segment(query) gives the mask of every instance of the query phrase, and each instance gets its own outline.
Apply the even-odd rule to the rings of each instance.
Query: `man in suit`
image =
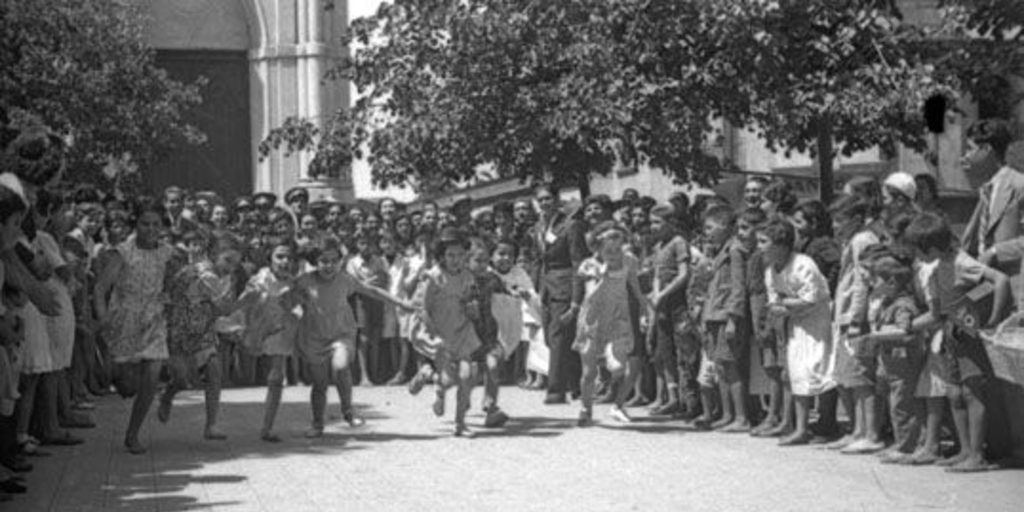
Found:
[[[1020,269],[1020,258],[1013,249],[1014,241],[1024,237],[1024,175],[1021,171],[1024,166],[1024,146],[1019,142],[1014,144],[1012,152],[1008,151],[1011,145],[1012,135],[1009,123],[1003,120],[984,120],[972,125],[968,132],[968,151],[964,160],[969,172],[975,173],[994,168],[998,169],[992,177],[982,185],[979,191],[979,201],[961,239],[963,250],[1012,277],[1016,297],[1020,302],[1022,293]]]
[[[589,253],[586,243],[584,228],[580,222],[561,210],[557,188],[550,186],[540,186],[535,189],[534,196],[541,213],[532,233],[540,253],[538,270],[539,274],[535,280],[542,299],[545,339],[550,349],[548,389],[545,404],[567,404],[566,392],[578,393],[581,375],[581,361],[578,353],[571,349],[576,333],[576,320],[583,294],[583,288],[576,275],[576,270]]]
[[[1012,169],[1015,175],[1011,181],[1012,186],[1007,188],[1016,194],[1008,201],[1012,204],[1003,210],[1010,210],[1003,217],[1012,216],[1014,207],[1019,220],[1017,236],[1010,238],[997,237],[993,244],[983,251],[979,251],[979,259],[982,263],[1002,271],[1011,277],[1014,293],[1019,311],[1024,311],[1024,192],[1024,173],[1020,172],[1024,167],[1024,141],[1018,141],[1011,144],[1007,149],[1004,169]],[[1010,232],[1010,226],[1006,226],[1004,232]]]

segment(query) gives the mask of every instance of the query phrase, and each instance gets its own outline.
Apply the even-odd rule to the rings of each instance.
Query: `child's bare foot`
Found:
[[[314,439],[322,437],[324,432],[322,427],[313,427],[305,433],[305,437],[310,439]]]
[[[207,426],[204,432],[204,439],[209,440],[225,440],[229,437],[214,426]]]
[[[454,435],[455,437],[459,437],[469,439],[476,437],[476,433],[469,429],[467,425],[463,424],[457,424],[455,428]]]
[[[433,405],[433,411],[436,417],[443,417],[445,410],[445,394],[443,391],[439,391],[436,395],[435,401]]]
[[[719,430],[733,423],[734,418],[729,416],[723,416],[717,421],[711,424],[711,429],[715,430]]]
[[[830,450],[836,451],[841,450],[858,440],[851,434],[849,434],[844,436],[838,440],[831,443],[825,445],[825,449]]]
[[[775,428],[778,424],[778,419],[774,417],[769,417],[764,420],[758,425],[751,430],[750,434],[754,437],[764,437],[765,433]]]
[[[720,432],[727,433],[749,433],[751,430],[751,426],[748,420],[737,420],[719,430]]]
[[[157,411],[157,418],[161,423],[165,424],[169,421],[172,407],[173,403],[171,401],[161,398]]]
[[[788,435],[792,430],[792,426],[785,422],[781,422],[773,428],[768,429],[763,433],[763,437],[782,437]]]
[[[579,414],[577,424],[578,427],[587,427],[593,425],[592,413],[592,409],[582,409]]]
[[[693,421],[692,425],[695,429],[705,431],[711,430],[712,426],[713,418],[709,416],[702,416]]]
[[[488,412],[484,424],[485,428],[499,428],[505,425],[509,419],[508,415],[499,409],[495,408]]]
[[[935,465],[942,467],[951,467],[957,465],[966,460],[969,456],[966,452],[962,451],[949,458],[945,459],[941,459],[936,462],[935,461]]]
[[[423,369],[420,369],[413,378],[408,382],[408,389],[409,393],[414,396],[420,393],[429,378],[429,373]]]
[[[879,452],[885,448],[885,444],[879,441],[866,438],[862,438],[854,442],[839,450],[840,454],[853,455],[869,454]]]
[[[261,433],[260,438],[262,441],[270,443],[279,443],[282,441],[279,436],[269,431],[265,431]]]
[[[919,450],[897,463],[901,465],[921,466],[932,465],[941,460],[937,452],[932,450]]]
[[[364,426],[366,422],[362,417],[356,416],[352,413],[347,413],[342,415],[344,420],[351,428],[358,428]]]
[[[813,437],[809,432],[803,431],[797,431],[779,441],[778,445],[782,447],[808,445]]]
[[[968,473],[989,471],[995,469],[997,466],[988,462],[985,458],[979,455],[968,457],[956,464],[945,469],[947,472],[956,473]]]
[[[632,418],[628,415],[624,409],[616,405],[612,406],[609,412],[609,416],[618,422],[626,424],[632,423]]]
[[[130,453],[134,455],[138,455],[145,454],[148,450],[136,439],[130,440],[126,439],[124,443],[125,447]]]

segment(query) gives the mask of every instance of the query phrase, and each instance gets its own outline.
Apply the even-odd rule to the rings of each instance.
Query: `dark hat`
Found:
[[[309,199],[309,193],[307,189],[303,187],[295,187],[288,190],[285,195],[285,202],[289,203],[298,198],[304,198],[307,202]]]
[[[325,214],[334,203],[330,201],[324,200],[318,200],[313,202],[309,206],[309,211],[317,216],[321,216]]]
[[[254,193],[253,198],[254,202],[258,201],[262,199],[268,201],[272,205],[276,205],[277,201],[277,196],[270,192],[259,192],[255,194]]]
[[[462,230],[455,227],[445,227],[440,233],[437,240],[441,243],[465,243],[466,238]]]

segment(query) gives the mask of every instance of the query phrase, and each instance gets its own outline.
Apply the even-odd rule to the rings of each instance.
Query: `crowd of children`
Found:
[[[844,454],[878,453],[883,463],[947,465],[952,472],[986,470],[984,389],[989,366],[975,326],[962,322],[953,309],[974,287],[987,282],[994,294],[987,327],[1011,313],[1009,278],[960,250],[949,223],[937,207],[933,178],[896,173],[881,179],[856,179],[830,204],[798,198],[789,182],[749,178],[738,210],[721,197],[676,194],[664,205],[630,191],[618,201],[592,195],[555,230],[553,216],[561,214],[555,189],[538,187],[536,196],[475,211],[466,199],[445,210],[428,201],[412,210],[388,198],[372,209],[311,200],[306,189],[290,190],[282,207],[269,192],[225,202],[215,194],[168,188],[161,198],[117,199],[85,185],[61,195],[8,178],[0,186],[3,301],[0,308],[0,493],[24,492],[23,474],[46,446],[82,443],[67,429],[92,427],[93,397],[115,391],[134,400],[123,444],[133,454],[146,452],[138,434],[155,399],[159,422],[169,422],[176,393],[201,383],[206,403],[205,439],[227,438],[217,422],[223,385],[265,383],[267,392],[261,440],[280,442],[272,427],[287,380],[311,384],[312,437],[322,436],[329,388],[338,389],[344,421],[355,428],[363,423],[352,406],[354,382],[408,384],[412,394],[435,383],[434,413],[444,415],[447,391],[456,388],[455,436],[473,436],[466,419],[474,386],[484,383],[484,428],[499,428],[511,418],[498,406],[499,385],[516,379],[524,388],[545,389],[548,370],[560,372],[558,392],[579,393],[579,427],[594,423],[594,403],[609,403],[613,421],[632,422],[628,409],[651,404],[650,414],[682,417],[698,429],[778,438],[781,446],[821,443]],[[572,248],[574,265],[563,281],[571,284],[555,317],[546,311],[553,292],[540,274],[560,270],[544,260],[564,233],[581,234],[586,246]],[[546,335],[569,327],[577,373]],[[951,410],[958,451],[949,458],[940,448],[946,408]],[[1008,141],[990,137],[974,141],[1004,155]],[[836,419],[840,403],[853,424],[845,430]]]

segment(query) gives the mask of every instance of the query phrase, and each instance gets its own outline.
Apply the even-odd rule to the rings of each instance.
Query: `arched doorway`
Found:
[[[207,137],[206,144],[180,148],[143,173],[146,187],[157,193],[172,184],[193,190],[212,190],[228,197],[249,193],[253,186],[253,156],[251,130],[250,78],[248,53],[251,46],[248,16],[242,0],[193,0],[170,2],[149,0],[144,6],[149,17],[147,38],[157,49],[157,63],[174,78],[186,82],[192,82],[201,77],[207,82],[202,89],[203,103],[187,115],[186,120],[199,128]]]

